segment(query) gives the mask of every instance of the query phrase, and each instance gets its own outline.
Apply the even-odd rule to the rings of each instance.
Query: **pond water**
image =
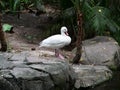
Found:
[[[113,78],[105,83],[102,84],[93,88],[86,89],[89,90],[120,90],[120,71],[115,71],[113,75]]]

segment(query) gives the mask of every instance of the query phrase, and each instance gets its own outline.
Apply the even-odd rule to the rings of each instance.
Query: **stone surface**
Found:
[[[99,84],[108,80],[112,77],[112,72],[105,66],[100,66],[86,65],[73,65],[73,67],[75,71],[77,74],[77,79],[75,85],[76,88],[85,87],[89,87],[97,85],[99,85]]]
[[[74,88],[75,78],[75,74],[74,70],[70,67],[69,63],[65,60],[64,61],[56,58],[42,55],[44,56],[39,56],[38,52],[36,51],[37,54],[35,54],[35,51],[32,52],[26,51],[22,52],[16,53],[0,53],[0,90],[72,90],[73,86]]]
[[[97,85],[108,80],[112,77],[112,73],[106,66],[110,68],[115,68],[119,67],[120,63],[120,56],[119,58],[120,50],[119,45],[112,38],[106,37],[95,37],[95,38],[88,40],[84,41],[83,44],[83,52],[82,57],[80,61],[83,65],[68,65],[70,64],[66,61],[68,60],[61,60],[57,58],[54,57],[54,52],[50,51],[25,51],[17,53],[0,53],[0,90],[72,90],[74,86],[78,89],[81,87],[89,87]]]
[[[82,47],[83,52],[82,55],[81,60],[80,62],[86,65],[91,64],[98,65],[102,65],[103,67],[103,65],[107,66],[112,69],[115,69],[119,67],[120,65],[120,48],[116,41],[113,39],[109,37],[102,36],[98,36],[92,39],[86,40],[83,42],[83,49]]]

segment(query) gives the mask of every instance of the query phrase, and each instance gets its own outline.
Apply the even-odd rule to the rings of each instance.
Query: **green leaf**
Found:
[[[1,1],[0,0],[0,5],[4,8],[5,7],[5,3]]]
[[[13,26],[8,24],[5,24],[1,27],[3,27],[3,31],[6,32],[7,31],[11,31],[11,30]]]
[[[17,9],[18,6],[19,8],[20,4],[20,0],[15,0],[14,7],[13,5],[13,10],[16,11]]]

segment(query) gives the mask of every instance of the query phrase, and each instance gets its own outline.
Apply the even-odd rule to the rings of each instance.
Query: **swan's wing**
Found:
[[[45,47],[56,48],[60,48],[66,45],[67,41],[68,42],[65,36],[59,35],[54,35],[50,37],[49,37],[41,42],[40,45],[41,47]]]

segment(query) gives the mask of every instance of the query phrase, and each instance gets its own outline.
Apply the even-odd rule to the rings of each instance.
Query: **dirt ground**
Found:
[[[49,6],[47,6],[46,9],[46,13],[40,14],[39,16],[35,16],[35,14],[31,13],[27,13],[26,11],[20,14],[20,19],[16,16],[18,15],[13,15],[9,14],[3,15],[2,20],[2,24],[6,24],[5,23],[9,24],[13,26],[13,29],[14,33],[4,33],[6,34],[6,38],[8,43],[8,48],[11,50],[20,51],[25,50],[38,49],[39,44],[40,42],[43,38],[40,37],[44,37],[43,34],[48,27],[51,23],[54,17],[52,16],[55,15],[56,12],[60,12],[59,11]]]
[[[13,26],[13,32],[15,33],[9,33],[5,32],[6,37],[8,46],[8,51],[13,52],[30,51],[37,50],[35,51],[40,51],[42,49],[44,53],[47,49],[47,52],[51,51],[54,52],[54,50],[50,49],[43,48],[39,48],[39,43],[44,39],[40,37],[44,37],[45,31],[48,30],[50,24],[54,24],[51,22],[54,22],[56,19],[56,17],[60,11],[49,6],[47,6],[46,11],[47,12],[39,15],[40,16],[35,16],[35,14],[29,13],[26,12],[26,11],[20,14],[20,18],[19,20],[17,15],[13,15],[7,14],[2,16],[2,24],[6,24],[5,23],[9,24]],[[72,52],[67,50],[62,49],[61,52],[66,58],[69,58],[71,59],[75,56],[71,53]]]
[[[20,19],[18,19],[17,15],[11,15],[9,14],[3,15],[2,20],[2,24],[6,24],[5,23],[9,24],[13,26],[13,32],[15,33],[5,33],[6,35],[6,37],[8,45],[8,50],[11,52],[16,52],[32,50],[40,50],[39,45],[40,41],[44,38],[40,38],[45,36],[43,36],[47,28],[49,28],[49,25],[53,23],[50,22],[54,22],[55,18],[56,12],[59,12],[59,10],[57,10],[48,6],[47,5],[47,10],[46,8],[47,13],[42,14],[38,16],[33,15],[35,14],[27,13],[26,12],[21,14],[20,15]],[[63,51],[65,56],[71,58],[69,57],[74,57],[71,55],[71,51],[68,51],[62,50],[62,53]]]

